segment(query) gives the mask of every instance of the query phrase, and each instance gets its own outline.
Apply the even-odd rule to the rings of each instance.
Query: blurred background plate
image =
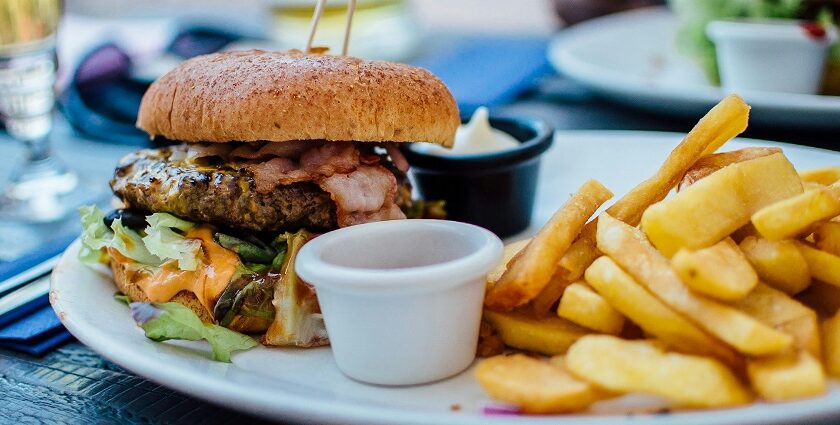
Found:
[[[209,360],[209,346],[198,342],[176,342],[156,343],[147,339],[131,318],[127,306],[112,299],[116,289],[108,275],[80,265],[76,257],[79,244],[74,243],[53,272],[50,300],[63,324],[83,343],[104,357],[133,372],[172,389],[240,411],[273,419],[311,423],[396,424],[485,424],[490,419],[480,412],[488,401],[469,370],[455,377],[428,385],[403,387],[389,387],[365,385],[345,377],[336,367],[329,348],[301,349],[283,349],[259,347],[234,355],[232,364]],[[550,217],[584,179],[596,178],[620,195],[654,172],[659,163],[682,138],[682,134],[668,133],[613,131],[557,132],[555,144],[545,155],[539,182],[534,226],[519,237],[532,233]],[[821,398],[779,404],[755,404],[742,408],[699,412],[662,414],[661,401],[639,396],[627,396],[597,403],[593,408],[598,415],[577,415],[540,417],[510,416],[492,418],[494,423],[609,424],[774,424],[835,422],[840,412],[840,387],[833,381],[829,394]],[[749,145],[782,146],[794,165],[806,169],[840,163],[840,154],[819,149],[755,141],[730,142],[727,149],[735,149]],[[627,415],[627,409],[634,409],[639,414]],[[641,414],[640,410],[659,414]]]
[[[700,67],[689,58],[678,53],[675,45],[677,21],[673,13],[664,7],[655,7],[615,14],[578,24],[558,34],[549,48],[549,59],[558,71],[592,89],[602,96],[621,103],[659,113],[682,116],[698,116],[718,102],[726,93],[719,87],[711,84],[704,75]],[[752,108],[749,120],[757,125],[832,130],[840,129],[840,96],[830,96],[761,92],[740,92]]]

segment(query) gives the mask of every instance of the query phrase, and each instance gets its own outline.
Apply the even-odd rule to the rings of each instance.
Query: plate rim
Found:
[[[141,350],[118,344],[109,344],[107,338],[102,338],[102,328],[92,323],[83,323],[74,315],[65,315],[66,302],[60,295],[63,286],[72,284],[58,283],[70,263],[77,263],[76,253],[80,244],[77,238],[63,254],[51,277],[50,302],[65,327],[81,342],[103,357],[144,378],[196,398],[244,412],[272,418],[299,421],[308,423],[413,424],[445,423],[449,424],[518,423],[536,424],[549,423],[568,423],[594,425],[620,423],[685,424],[707,424],[725,421],[742,424],[788,423],[792,420],[816,420],[840,417],[840,404],[832,405],[823,397],[779,404],[764,404],[759,411],[748,410],[753,404],[741,408],[683,412],[669,415],[602,415],[596,416],[574,415],[489,417],[478,414],[465,415],[457,412],[437,412],[408,408],[375,406],[276,392],[272,394],[272,405],[268,409],[261,399],[253,399],[240,389],[232,391],[218,385],[219,378],[197,374],[170,375],[155,361],[145,361]],[[654,143],[683,137],[686,133],[645,131],[605,130],[570,130],[557,132],[558,137],[604,137],[617,138],[640,137],[649,138]],[[779,146],[827,153],[840,157],[840,153],[825,149],[757,139],[737,138],[741,143]],[[213,360],[196,358],[214,364]],[[90,334],[100,334],[98,339]]]
[[[679,103],[692,108],[706,108],[717,103],[727,92],[722,88],[709,85],[702,86],[696,85],[681,86],[670,84],[651,84],[635,74],[622,73],[615,69],[595,65],[575,55],[574,46],[582,40],[587,40],[596,35],[615,30],[615,26],[627,26],[640,22],[663,21],[674,17],[673,13],[665,6],[653,6],[616,13],[584,22],[563,30],[551,39],[547,51],[548,59],[557,71],[607,96],[618,94],[625,96],[639,96],[654,100],[665,100]],[[778,93],[774,92],[748,91],[741,94],[756,109],[783,111],[792,109],[825,112],[840,112],[840,96]]]

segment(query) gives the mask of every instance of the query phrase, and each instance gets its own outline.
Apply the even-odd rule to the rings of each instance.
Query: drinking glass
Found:
[[[53,125],[53,117],[57,63],[56,50],[56,34],[62,6],[60,0],[1,0],[0,5],[0,115],[9,136],[25,146],[25,160],[13,174],[10,182],[4,187],[0,196],[0,218],[40,223],[57,221],[65,217],[79,205],[84,197],[77,176],[51,155],[50,136]]]

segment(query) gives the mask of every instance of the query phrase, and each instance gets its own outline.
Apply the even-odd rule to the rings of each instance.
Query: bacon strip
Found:
[[[338,225],[341,227],[373,221],[406,218],[394,202],[397,184],[395,175],[380,165],[370,166],[362,165],[350,174],[336,174],[320,181],[320,187],[331,195],[337,206],[337,215]]]

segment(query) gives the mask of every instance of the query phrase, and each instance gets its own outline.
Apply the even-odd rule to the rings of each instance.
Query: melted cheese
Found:
[[[208,311],[212,313],[215,302],[223,291],[228,285],[240,262],[238,255],[216,243],[209,228],[205,227],[198,227],[193,229],[186,234],[187,238],[200,240],[202,244],[202,256],[195,271],[179,270],[175,260],[166,261],[154,274],[146,274],[134,281],[152,302],[166,302],[170,300],[178,293],[184,290],[194,293]]]

